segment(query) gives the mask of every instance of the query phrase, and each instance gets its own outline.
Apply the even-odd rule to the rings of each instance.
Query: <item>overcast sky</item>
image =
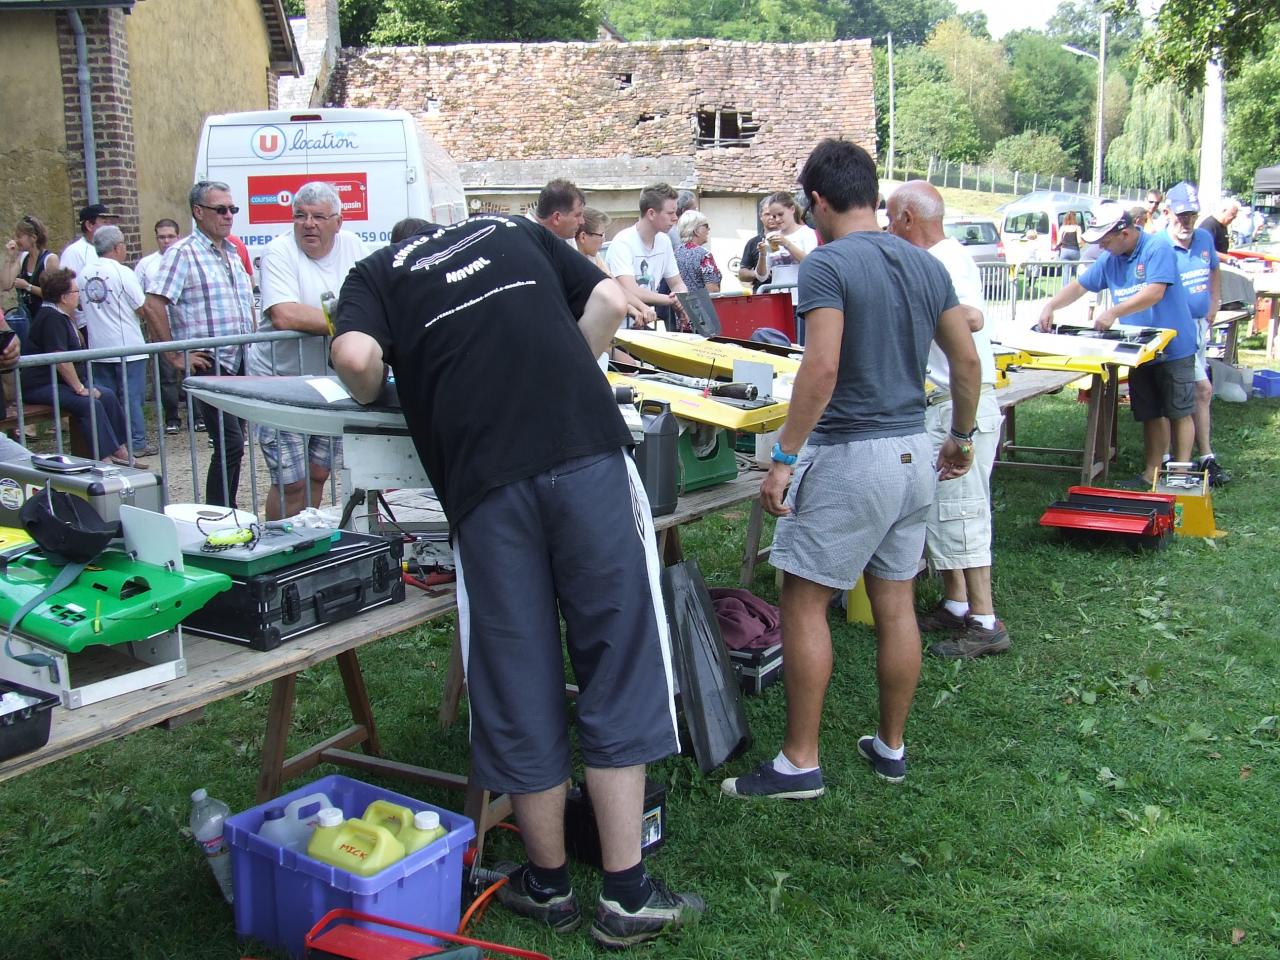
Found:
[[[1058,4],[1054,2],[1039,2],[1024,0],[956,0],[956,7],[962,12],[976,10],[986,13],[992,37],[998,39],[1008,32],[1016,29],[1031,28],[1043,29]]]

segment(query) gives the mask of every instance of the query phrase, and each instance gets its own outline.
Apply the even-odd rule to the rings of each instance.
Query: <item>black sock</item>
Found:
[[[642,860],[632,867],[621,871],[603,873],[603,896],[607,899],[617,902],[627,911],[633,913],[639,910],[648,901],[650,894],[650,883]]]
[[[554,897],[568,894],[571,888],[566,863],[562,863],[558,868],[543,868],[529,862],[525,868],[525,887],[536,902],[545,902]]]

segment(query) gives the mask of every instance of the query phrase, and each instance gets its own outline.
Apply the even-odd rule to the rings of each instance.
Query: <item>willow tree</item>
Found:
[[[1152,82],[1139,80],[1132,91],[1129,109],[1121,135],[1106,147],[1105,160],[1108,181],[1122,185],[1143,188],[1163,187],[1183,180],[1195,180],[1198,171],[1203,100],[1202,93],[1185,94],[1171,81]]]

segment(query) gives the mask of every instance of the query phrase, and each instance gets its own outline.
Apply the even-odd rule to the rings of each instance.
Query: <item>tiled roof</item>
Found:
[[[705,190],[755,193],[792,186],[798,166],[821,138],[841,135],[875,152],[875,128],[871,50],[867,40],[796,44],[687,40],[635,43],[478,44],[434,47],[345,49],[330,92],[335,105],[406,109],[418,117],[420,125],[458,162],[469,187],[481,176],[492,189],[537,187],[553,176],[573,176],[585,188],[637,186],[663,177]],[[742,146],[699,146],[699,135],[714,135],[716,112],[721,114],[721,135],[749,134]]]

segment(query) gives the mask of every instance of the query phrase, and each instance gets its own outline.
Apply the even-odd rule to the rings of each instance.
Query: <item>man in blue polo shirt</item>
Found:
[[[1169,191],[1168,200],[1171,212],[1166,233],[1173,247],[1179,274],[1197,330],[1197,352],[1195,360],[1195,408],[1192,415],[1196,447],[1200,453],[1199,468],[1207,472],[1211,486],[1221,486],[1230,480],[1229,475],[1220,467],[1212,450],[1210,414],[1212,387],[1207,374],[1207,348],[1209,325],[1218,311],[1221,300],[1221,280],[1218,257],[1213,236],[1208,230],[1195,228],[1199,207],[1196,187],[1182,181]]]
[[[1101,205],[1082,234],[1086,243],[1098,243],[1104,251],[1091,267],[1056,294],[1043,309],[1039,322],[1041,331],[1051,330],[1055,311],[1078,300],[1086,291],[1097,292],[1106,287],[1110,292],[1112,305],[1094,315],[1094,328],[1105,331],[1118,322],[1126,326],[1160,327],[1175,330],[1175,337],[1155,360],[1129,370],[1130,404],[1135,420],[1143,424],[1145,466],[1139,480],[1149,486],[1158,472],[1171,440],[1174,460],[1189,461],[1193,439],[1192,413],[1195,405],[1194,365],[1197,346],[1196,331],[1171,244],[1162,236],[1144,233],[1127,210],[1115,202]]]

